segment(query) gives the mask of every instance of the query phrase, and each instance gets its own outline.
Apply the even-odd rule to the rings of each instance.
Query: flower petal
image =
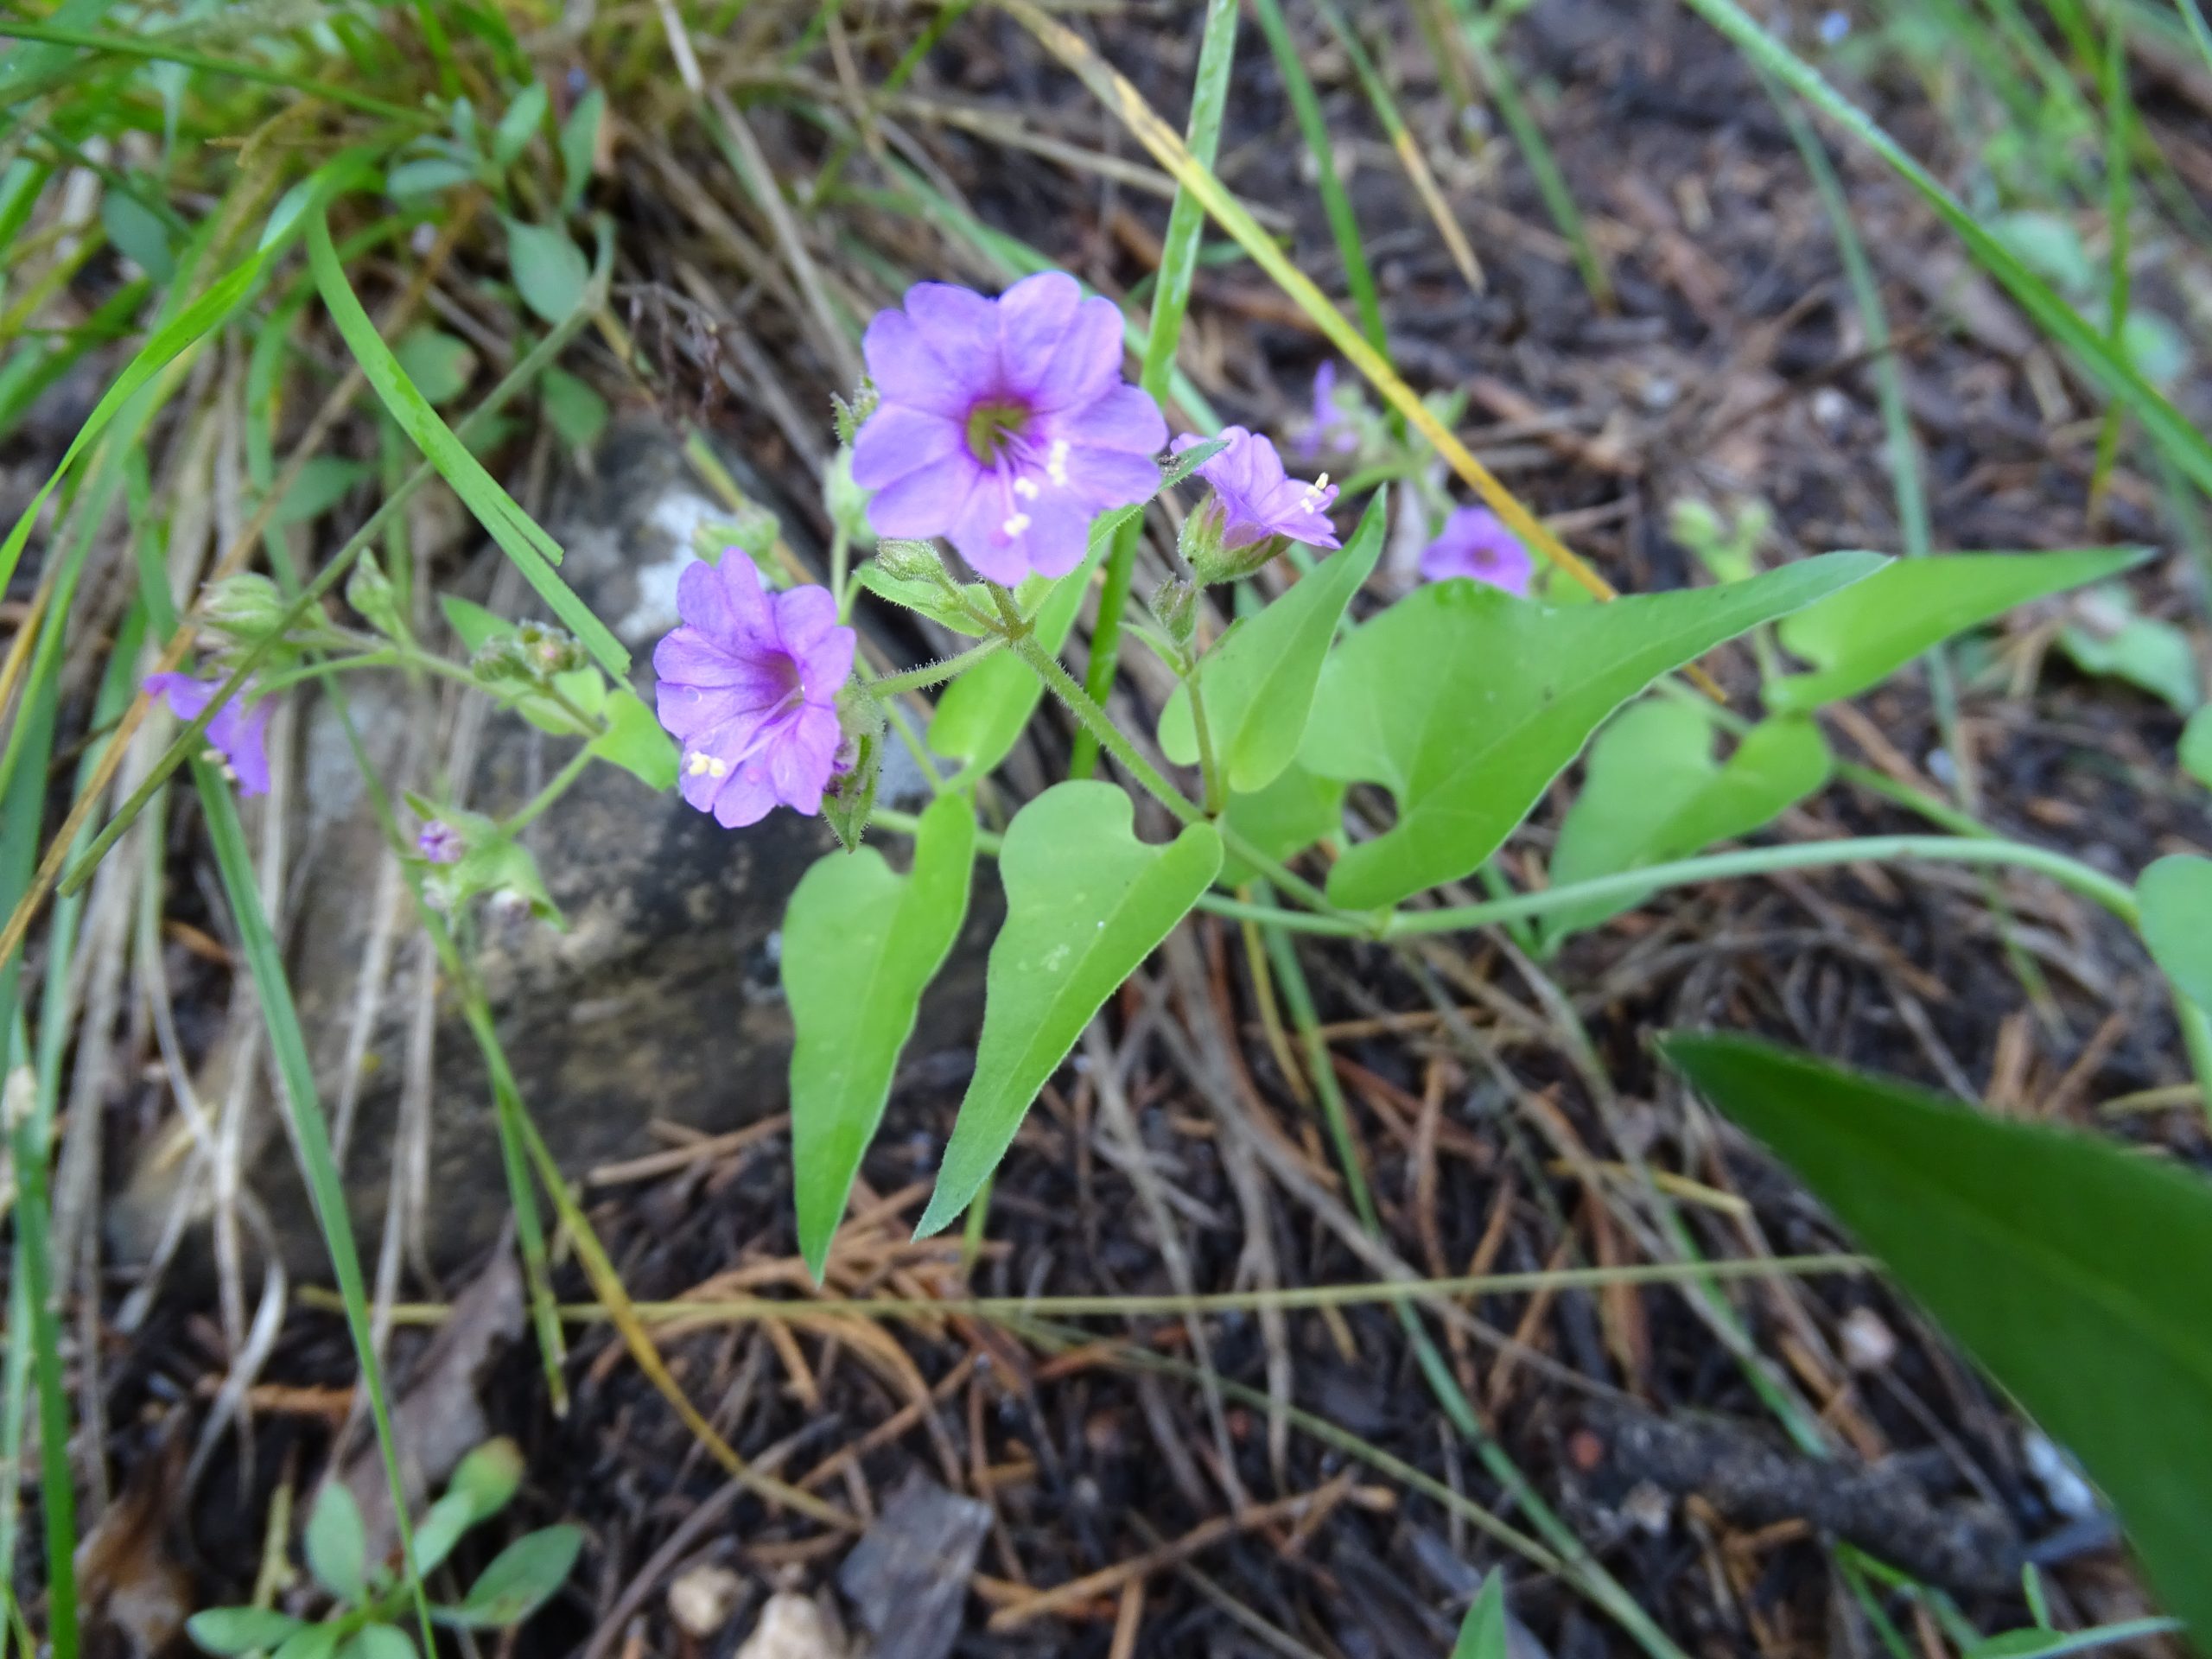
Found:
[[[905,311],[928,351],[962,388],[963,404],[976,391],[996,384],[1000,374],[996,307],[993,302],[968,289],[947,283],[922,283],[910,288],[904,300]]]
[[[869,504],[868,521],[880,537],[925,537],[942,535],[961,518],[969,497],[985,480],[984,471],[963,454],[899,476],[884,486]]]
[[[801,710],[772,741],[763,753],[778,798],[794,810],[810,815],[820,812],[823,794],[832,775],[836,753],[843,734],[834,712],[810,707]]]
[[[959,454],[964,449],[964,435],[958,419],[899,404],[887,404],[879,408],[860,429],[854,446],[852,472],[855,483],[867,489],[879,489],[911,473]]]
[[[1046,411],[1076,409],[1111,391],[1119,381],[1123,360],[1123,327],[1121,315],[1110,301],[1096,297],[1082,302],[1047,360],[1029,367],[1027,376],[1011,356],[1006,360],[1009,373],[1019,377],[1036,409]]]
[[[887,309],[875,315],[863,338],[863,352],[868,371],[887,406],[906,405],[927,412],[957,418],[969,399],[970,389],[964,378],[955,378],[929,346],[920,327],[903,311]]]
[[[1038,273],[1018,281],[1001,294],[996,303],[996,320],[1001,363],[1009,386],[1027,392],[1035,387],[1062,356],[1064,335],[1077,315],[1082,297],[1079,284],[1068,274],[1058,270]]]
[[[949,533],[955,547],[973,568],[986,579],[1011,586],[1029,574],[1030,567],[1019,533],[1006,530],[1008,520],[997,492],[986,486],[973,491],[960,519]]]
[[[1080,564],[1087,550],[1091,515],[1065,493],[1057,493],[1042,497],[1030,510],[1031,522],[1020,538],[1027,563],[1039,575],[1050,577],[1064,576]]]
[[[1158,405],[1150,395],[1136,386],[1124,385],[1113,387],[1081,407],[1058,412],[1049,423],[1052,435],[1067,438],[1071,443],[1096,448],[1122,450],[1148,455],[1157,454],[1167,440],[1166,426]]]
[[[716,821],[725,828],[741,828],[760,821],[779,803],[765,768],[748,764],[725,779],[715,780],[720,786],[711,803]]]
[[[198,679],[181,672],[170,671],[148,676],[141,688],[149,696],[164,701],[174,716],[188,721],[197,717],[213,698],[219,682]]]
[[[1071,494],[1096,512],[1148,500],[1160,486],[1160,470],[1149,455],[1109,448],[1076,448],[1069,452],[1065,465]]]

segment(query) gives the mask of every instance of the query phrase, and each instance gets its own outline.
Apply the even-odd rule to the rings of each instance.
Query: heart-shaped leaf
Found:
[[[1472,872],[1494,853],[1602,721],[1653,681],[1729,639],[1832,594],[1882,568],[1878,555],[1840,552],[1796,563],[1743,582],[1549,611],[1464,578],[1418,588],[1336,646],[1325,671],[1300,760],[1319,776],[1383,784],[1395,798],[1398,820],[1388,832],[1349,849],[1330,873],[1328,897],[1350,909],[1379,908]]]
[[[2117,574],[2146,557],[2147,549],[2114,548],[2055,552],[1951,554],[1897,561],[1845,593],[1801,610],[1781,626],[1778,636],[1789,651],[1815,665],[1815,672],[1780,677],[1766,688],[1767,702],[1778,712],[1803,712],[1859,692],[1950,636],[1991,620],[2018,605]]]
[[[2201,1268],[2212,1256],[2212,1190],[2200,1176],[2081,1135],[1995,1119],[1892,1083],[1835,1071],[1800,1054],[1737,1038],[1671,1038],[1664,1049],[1705,1096],[1783,1157],[1846,1226],[2091,1476],[2113,1501],[2156,1590],[2202,1640],[2212,1635],[2212,1575],[2204,1571],[2205,1539],[2212,1534],[2212,1281]]]
[[[2136,887],[2143,937],[2160,969],[2199,1007],[2212,1011],[2212,860],[2178,854],[2157,860],[2139,874]]]
[[[1692,855],[1715,842],[1747,835],[1824,785],[1832,772],[1833,759],[1817,727],[1806,716],[1783,716],[1760,723],[1744,735],[1724,765],[1713,758],[1713,723],[1699,706],[1658,700],[1630,707],[1609,724],[1592,746],[1583,788],[1562,826],[1548,874],[1555,887]],[[1551,913],[1543,920],[1543,937],[1551,944],[1641,903],[1631,897]]]
[[[911,874],[900,876],[872,849],[827,855],[810,868],[791,895],[783,925],[781,975],[797,1033],[790,1071],[795,1196],[801,1253],[818,1281],[861,1159],[880,1122],[899,1054],[914,1028],[921,998],[958,936],[968,906],[975,839],[974,807],[965,796],[945,793],[921,814]]]
[[[1007,830],[999,860],[1007,916],[988,957],[985,1014],[975,1071],[918,1236],[935,1232],[959,1215],[1002,1157],[1032,1102],[1103,1004],[1192,907],[1221,868],[1222,841],[1210,824],[1191,824],[1164,848],[1137,840],[1131,800],[1121,789],[1098,781],[1074,781],[1056,785],[1023,807]]]
[[[1266,787],[1293,762],[1306,728],[1322,667],[1344,609],[1372,571],[1380,551],[1385,519],[1382,493],[1377,492],[1346,547],[1322,562],[1257,614],[1236,623],[1202,658],[1197,672],[1217,758],[1232,791],[1249,792]],[[1162,714],[1157,732],[1167,758],[1187,766],[1199,760],[1187,688],[1178,688]]]
[[[1317,777],[1294,761],[1275,780],[1255,792],[1232,795],[1222,819],[1224,825],[1261,854],[1280,861],[1341,830],[1344,783]],[[1229,886],[1240,886],[1258,874],[1233,854],[1226,855],[1221,879]]]

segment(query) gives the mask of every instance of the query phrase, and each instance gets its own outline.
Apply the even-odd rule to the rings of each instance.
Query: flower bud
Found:
[[[877,544],[874,563],[885,575],[901,582],[924,582],[934,586],[950,582],[940,554],[930,542],[901,538],[886,538]]]
[[[396,639],[403,638],[406,632],[399,610],[397,594],[372,552],[363,552],[344,590],[347,601],[378,632]]]
[[[563,630],[537,621],[525,620],[518,626],[516,639],[524,653],[524,660],[534,677],[547,679],[587,667],[590,658],[576,639]]]
[[[836,707],[844,735],[834,762],[835,772],[823,798],[823,815],[848,852],[858,849],[874,805],[887,723],[879,704],[858,683],[849,683],[840,692]]]
[[[1149,608],[1164,632],[1178,646],[1188,648],[1195,631],[1198,587],[1191,581],[1179,575],[1161,584],[1150,597]]]
[[[855,484],[852,475],[852,451],[849,444],[839,448],[829,462],[823,476],[823,498],[825,509],[833,524],[845,534],[853,544],[863,547],[873,546],[876,535],[868,520],[867,509],[872,493]]]
[[[850,447],[859,429],[874,411],[880,400],[880,394],[872,379],[864,378],[856,389],[851,404],[832,393],[833,424],[841,445]]]
[[[1224,545],[1228,512],[1217,496],[1211,496],[1185,520],[1178,546],[1200,586],[1238,581],[1254,574],[1281,554],[1290,539],[1281,534],[1268,535],[1236,547]]]
[[[200,614],[208,628],[238,642],[255,642],[283,628],[288,607],[280,592],[268,577],[251,573],[239,573],[211,585],[203,594]]]

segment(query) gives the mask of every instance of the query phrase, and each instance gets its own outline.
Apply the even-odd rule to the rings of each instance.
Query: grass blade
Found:
[[[2083,366],[2144,425],[2161,448],[2202,489],[2212,491],[2212,443],[2045,282],[2033,273],[1924,167],[1815,70],[1767,33],[1733,0],[1686,0],[1686,3],[1748,56],[1889,164],[1962,240],[1974,260],[2004,287],[2041,329],[2069,349]]]
[[[1194,276],[1205,210],[1179,184],[1172,203],[1141,364],[1140,385],[1164,405]],[[1187,143],[1192,156],[1210,168],[1217,150],[1236,43],[1237,0],[1209,0],[1192,94]],[[1116,674],[1122,619],[1132,583],[1135,553],[1142,531],[1142,514],[1134,515],[1117,531],[1107,560],[1084,687],[1094,701],[1105,703]],[[1095,737],[1079,728],[1074,741],[1068,776],[1076,781],[1091,777],[1099,753]]]

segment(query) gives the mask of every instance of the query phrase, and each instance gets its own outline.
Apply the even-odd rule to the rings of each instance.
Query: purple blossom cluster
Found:
[[[245,797],[266,795],[270,780],[265,733],[272,709],[268,702],[248,702],[253,689],[249,682],[216,712],[204,733],[209,747],[206,757],[219,764]],[[175,716],[189,722],[207,708],[223,683],[223,676],[199,678],[173,671],[147,677],[142,688],[147,695],[162,700]]]
[[[908,290],[902,308],[879,313],[863,339],[867,366],[881,401],[859,432],[853,452],[853,481],[877,493],[868,507],[869,524],[884,537],[944,537],[987,579],[1009,585],[1033,573],[1060,576],[1083,560],[1091,521],[1099,512],[1148,499],[1160,481],[1155,457],[1167,438],[1160,411],[1150,395],[1122,381],[1122,321],[1110,301],[1083,298],[1077,283],[1062,272],[1046,272],[1020,280],[995,300],[953,285],[921,283]]]
[[[1426,546],[1420,561],[1421,575],[1430,582],[1464,576],[1494,587],[1518,597],[1527,597],[1533,574],[1533,562],[1528,549],[1494,513],[1480,506],[1465,506],[1452,511],[1438,536]]]
[[[1326,512],[1339,493],[1324,474],[1310,485],[1290,478],[1272,441],[1233,424],[1217,435],[1227,446],[1201,464],[1197,474],[1213,487],[1213,496],[1199,511],[1217,519],[1209,528],[1224,553],[1257,546],[1278,537],[1332,550],[1341,546]],[[1188,434],[1175,440],[1174,452],[1179,454],[1207,440]]]
[[[815,815],[836,771],[843,737],[835,701],[852,671],[857,635],[836,620],[836,606],[827,588],[808,585],[770,594],[748,556],[730,548],[717,564],[692,564],[678,580],[677,606],[682,625],[661,639],[654,652],[658,720],[680,743],[679,787],[685,800],[730,829],[756,823],[778,804]]]

